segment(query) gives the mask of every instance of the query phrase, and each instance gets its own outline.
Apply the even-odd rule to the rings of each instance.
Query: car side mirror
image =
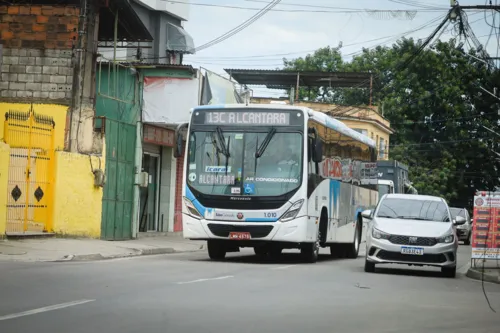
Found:
[[[366,210],[362,212],[361,215],[364,218],[368,219],[372,219],[372,210]]]
[[[461,216],[457,216],[453,222],[454,225],[462,225],[466,223],[466,219],[465,218]]]

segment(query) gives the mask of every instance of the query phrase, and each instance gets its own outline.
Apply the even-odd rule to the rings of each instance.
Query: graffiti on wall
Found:
[[[321,164],[320,167],[321,176],[332,179],[340,180],[344,182],[359,184],[363,184],[370,183],[370,181],[376,181],[377,177],[377,163],[365,162],[357,160],[347,159],[342,159],[337,157],[325,159]]]

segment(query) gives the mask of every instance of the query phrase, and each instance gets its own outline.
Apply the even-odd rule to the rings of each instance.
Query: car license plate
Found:
[[[401,248],[401,254],[416,255],[423,255],[424,253],[424,248],[416,247],[408,247],[404,246],[402,247]]]
[[[229,237],[230,239],[235,240],[247,240],[251,239],[251,236],[249,232],[230,232]]]

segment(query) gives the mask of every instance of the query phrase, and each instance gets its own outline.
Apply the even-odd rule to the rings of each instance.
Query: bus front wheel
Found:
[[[319,255],[320,244],[321,236],[321,231],[318,229],[316,242],[312,243],[308,243],[304,244],[301,248],[301,254],[304,260],[309,263],[313,263],[317,262]]]
[[[208,252],[210,259],[215,260],[221,260],[225,258],[227,252],[224,246],[219,242],[212,240],[208,240],[207,244]]]

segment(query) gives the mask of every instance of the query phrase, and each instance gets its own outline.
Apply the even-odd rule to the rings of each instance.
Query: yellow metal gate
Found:
[[[26,233],[48,232],[52,231],[53,186],[54,162],[54,130],[55,124],[52,117],[36,114],[32,109],[28,112],[10,111],[5,114],[5,129],[4,134],[6,143],[10,145],[10,157],[8,183],[7,223],[6,230],[7,235]]]

